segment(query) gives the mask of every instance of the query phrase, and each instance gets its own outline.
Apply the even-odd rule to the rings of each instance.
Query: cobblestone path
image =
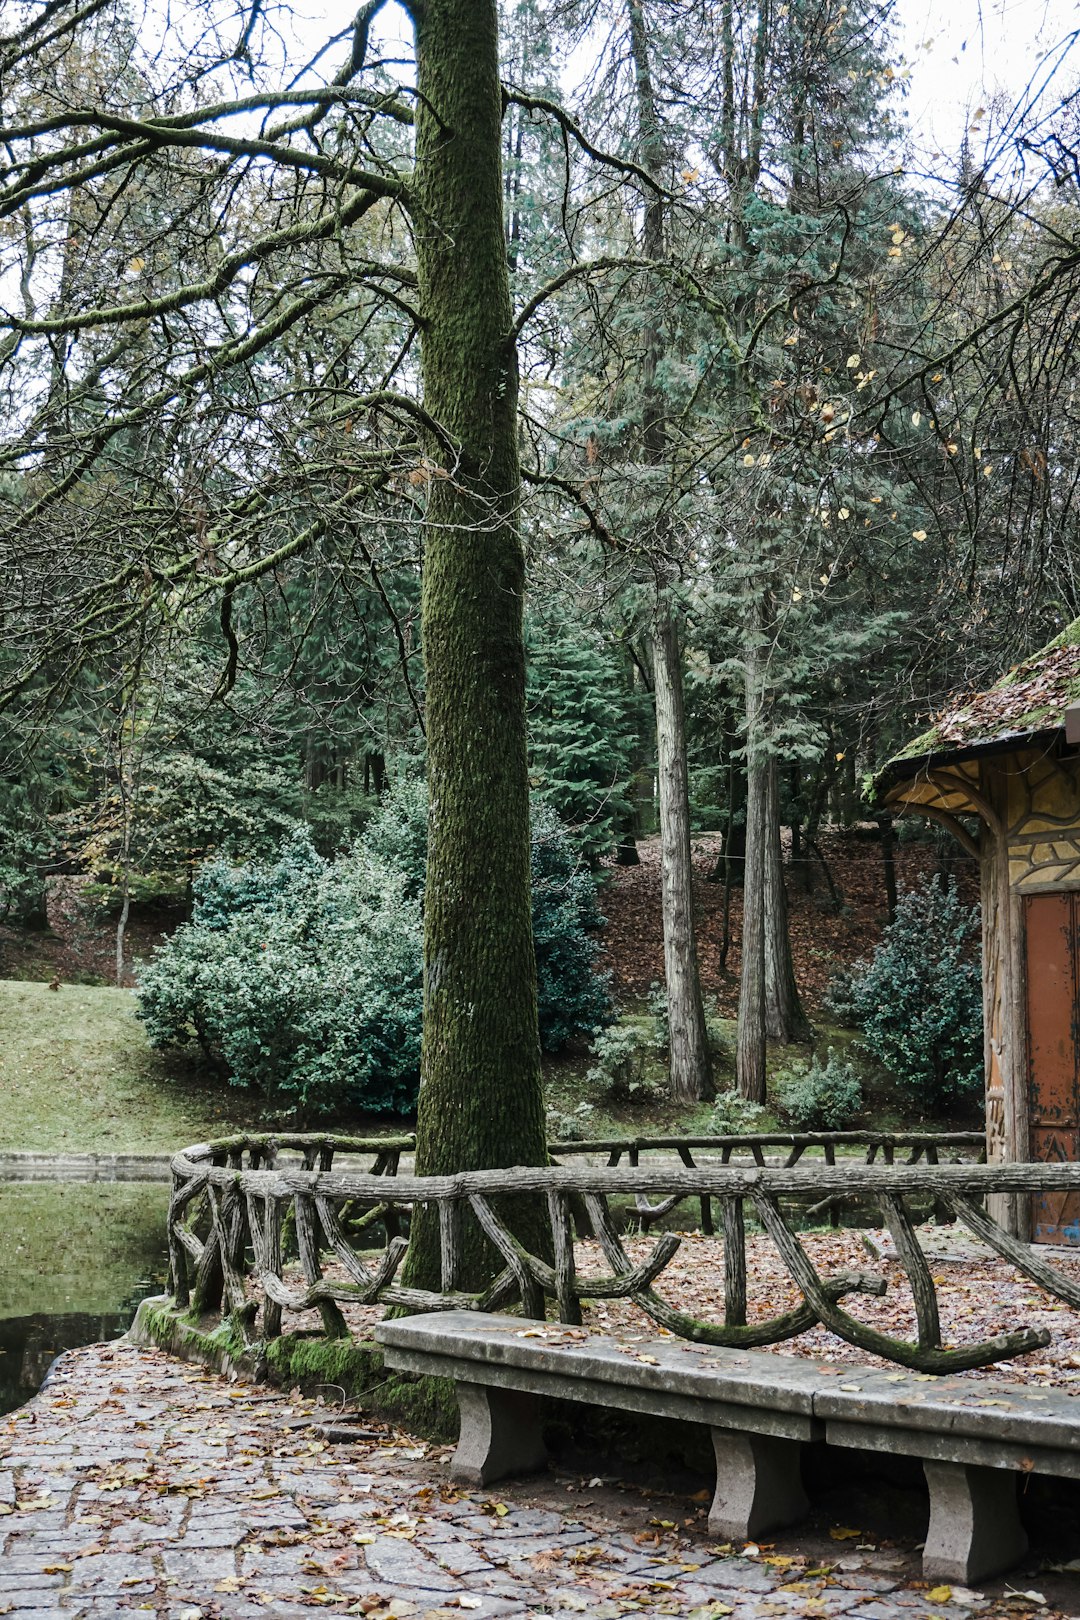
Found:
[[[0,1614],[27,1620],[114,1620],[147,1613],[159,1620],[310,1620],[315,1613],[458,1620],[465,1616],[691,1617],[695,1620],[939,1620],[979,1609],[984,1617],[1010,1605],[911,1582],[916,1568],[909,1553],[853,1546],[854,1530],[833,1545],[832,1555],[799,1552],[803,1542],[744,1552],[719,1549],[703,1535],[703,1514],[687,1503],[548,1478],[501,1485],[490,1492],[461,1490],[447,1480],[446,1452],[372,1423],[362,1438],[338,1445],[321,1438],[314,1424],[333,1422],[333,1408],[215,1377],[162,1355],[120,1342],[67,1353],[36,1400],[0,1421]]]

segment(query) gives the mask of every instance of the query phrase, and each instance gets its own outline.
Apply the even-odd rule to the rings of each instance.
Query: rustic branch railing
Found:
[[[332,1138],[237,1138],[188,1149],[173,1159],[174,1188],[168,1219],[175,1302],[197,1314],[225,1310],[247,1341],[279,1335],[283,1313],[318,1309],[329,1336],[349,1333],[341,1305],[376,1305],[422,1310],[517,1308],[526,1317],[543,1319],[550,1299],[560,1321],[580,1324],[583,1301],[628,1298],[661,1328],[699,1343],[748,1348],[790,1339],[819,1323],[856,1347],[914,1369],[941,1374],[985,1365],[1046,1345],[1051,1337],[1044,1328],[1024,1328],[965,1345],[943,1346],[935,1284],[910,1215],[909,1200],[929,1196],[1031,1280],[1075,1308],[1080,1308],[1080,1285],[1008,1234],[979,1207],[986,1195],[1080,1190],[1080,1165],[876,1164],[638,1168],[575,1166],[463,1173],[434,1179],[398,1175],[386,1184],[403,1144]],[[884,1278],[851,1269],[820,1276],[780,1202],[820,1203],[850,1195],[879,1203],[913,1296],[918,1337],[904,1341],[852,1316],[839,1303],[847,1294],[884,1294]],[[716,1200],[722,1213],[724,1321],[712,1323],[676,1308],[653,1288],[683,1241],[672,1231],[659,1235],[648,1258],[636,1264],[625,1249],[610,1207],[613,1197],[658,1199],[670,1210],[687,1201]],[[747,1322],[746,1208],[769,1236],[802,1296],[802,1304],[766,1321]],[[440,1290],[405,1287],[395,1280],[408,1245],[395,1220],[417,1203],[437,1206],[441,1237]],[[551,1228],[550,1261],[525,1250],[497,1213],[501,1197],[531,1193],[543,1201]],[[459,1286],[462,1222],[472,1215],[504,1263],[486,1290],[470,1293]],[[579,1274],[574,1233],[587,1223],[610,1269],[601,1277]],[[291,1213],[304,1288],[286,1283],[281,1232]],[[375,1257],[354,1245],[354,1230],[370,1231],[377,1219],[386,1232],[386,1247]],[[371,1168],[322,1168],[337,1155],[373,1158]],[[331,1255],[344,1277],[324,1275],[325,1254]],[[290,1149],[300,1162],[283,1162]],[[347,1230],[344,1211],[358,1227]]]
[[[857,1162],[860,1152],[864,1163],[872,1166],[879,1157],[887,1166],[898,1162],[897,1156],[907,1154],[899,1162],[936,1164],[964,1159],[986,1162],[985,1132],[974,1131],[942,1133],[856,1132],[756,1133],[719,1136],[680,1136],[553,1143],[549,1150],[554,1164],[569,1156],[607,1154],[608,1167],[616,1168],[625,1155],[631,1168],[639,1166],[641,1154],[676,1154],[687,1169],[699,1168],[693,1152],[719,1158],[721,1165],[749,1160],[762,1169],[772,1160],[789,1169],[808,1156],[819,1155],[826,1166],[835,1166],[838,1154],[843,1162]],[[639,1230],[644,1231],[670,1211],[669,1201],[653,1206],[640,1194],[635,1202]],[[847,1196],[825,1198],[807,1214],[811,1218],[827,1214],[833,1227],[839,1226],[839,1211]],[[715,1232],[711,1199],[706,1195],[701,1198],[701,1230],[708,1236]],[[939,1208],[938,1219],[951,1219]]]
[[[768,1149],[787,1150],[781,1164],[790,1169],[808,1153],[820,1152],[825,1164],[834,1165],[838,1149],[842,1157],[854,1157],[863,1149],[863,1163],[872,1164],[880,1157],[885,1164],[897,1163],[897,1154],[907,1152],[906,1163],[939,1163],[944,1155],[985,1161],[985,1134],[981,1131],[937,1132],[787,1132],[716,1135],[620,1138],[557,1142],[549,1150],[553,1160],[570,1156],[607,1154],[609,1167],[618,1167],[624,1155],[631,1166],[638,1166],[641,1153],[675,1153],[687,1168],[696,1168],[693,1151],[719,1156],[723,1166],[729,1164],[734,1156],[748,1156],[760,1167],[765,1167]]]

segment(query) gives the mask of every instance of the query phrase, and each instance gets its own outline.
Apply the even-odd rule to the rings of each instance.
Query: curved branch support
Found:
[[[911,1287],[915,1307],[920,1347],[936,1349],[941,1347],[940,1321],[935,1286],[924,1254],[919,1243],[902,1197],[886,1193],[881,1200],[887,1224]]]
[[[1002,836],[1005,830],[1000,816],[994,807],[969,778],[955,775],[941,769],[931,769],[927,774],[928,780],[943,793],[961,793],[967,798],[978,814],[995,836]]]
[[[898,807],[907,812],[921,815],[943,826],[977,862],[982,857],[979,844],[963,826],[954,814],[938,806],[923,804],[916,801],[901,801]]]
[[[786,1313],[763,1322],[746,1325],[720,1325],[708,1323],[672,1307],[649,1289],[636,1292],[632,1298],[645,1314],[676,1335],[694,1342],[724,1347],[748,1349],[786,1341],[817,1325],[822,1318],[816,1308],[807,1302]],[[833,1301],[853,1292],[882,1296],[886,1290],[884,1279],[863,1273],[843,1271],[821,1282],[822,1296]]]
[[[479,1195],[471,1195],[469,1201],[480,1226],[495,1248],[502,1254],[515,1278],[521,1297],[522,1310],[525,1317],[543,1319],[545,1314],[543,1290],[539,1288],[533,1274],[534,1259],[497,1217],[485,1198]],[[555,1293],[555,1273],[551,1271],[551,1288]]]
[[[968,1229],[1035,1283],[1076,1309],[1080,1309],[1080,1284],[1072,1280],[1035,1254],[1031,1247],[1008,1234],[1001,1226],[968,1198],[959,1194],[948,1194],[942,1200]]]
[[[786,1226],[774,1198],[756,1189],[751,1193],[763,1226],[772,1238],[792,1277],[823,1324],[841,1338],[859,1348],[916,1371],[940,1375],[984,1366],[1049,1344],[1051,1335],[1045,1330],[1026,1329],[996,1336],[980,1343],[949,1349],[925,1347],[895,1338],[853,1318],[829,1298],[826,1289],[796,1235]]]

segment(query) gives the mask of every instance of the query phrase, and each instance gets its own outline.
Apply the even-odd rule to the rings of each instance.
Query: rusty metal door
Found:
[[[1080,1018],[1080,894],[1054,893],[1025,897],[1027,1029],[1032,1157],[1044,1161],[1076,1161],[1080,1156],[1080,1042],[1077,1023]],[[1080,1193],[1036,1195],[1033,1200],[1033,1235],[1036,1242],[1080,1246]]]

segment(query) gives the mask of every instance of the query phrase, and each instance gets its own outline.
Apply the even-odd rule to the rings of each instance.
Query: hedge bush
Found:
[[[269,1103],[309,1117],[348,1105],[374,1112],[407,1112],[414,1106],[419,1083],[422,1012],[422,910],[426,807],[422,786],[407,783],[387,798],[348,855],[333,862],[317,854],[305,830],[290,836],[274,860],[234,867],[219,858],[205,864],[195,880],[193,916],[138,971],[137,1009],[153,1046],[161,1048],[198,1043],[208,1061],[233,1084],[260,1091]],[[589,932],[599,924],[591,880],[579,869],[555,814],[540,806],[534,818],[533,886],[542,1045],[553,1051],[579,1030],[594,1031],[611,1015],[606,983],[595,971],[596,946]]]
[[[864,1106],[861,1082],[853,1065],[842,1060],[830,1047],[824,1065],[815,1054],[805,1066],[784,1071],[777,1076],[774,1089],[775,1100],[782,1115],[794,1131],[843,1131],[851,1126]]]

